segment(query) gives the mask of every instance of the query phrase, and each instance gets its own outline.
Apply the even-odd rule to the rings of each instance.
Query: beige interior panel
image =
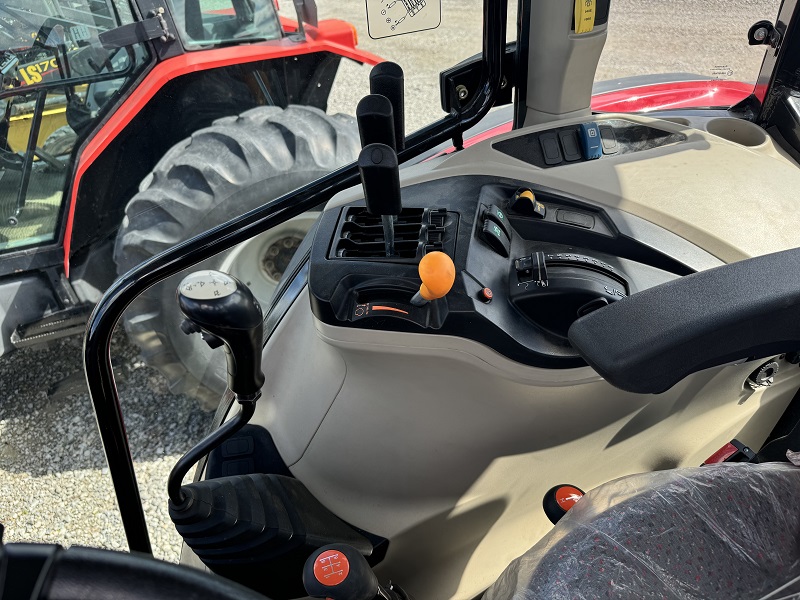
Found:
[[[626,474],[681,466],[695,466],[733,438],[759,448],[800,385],[800,370],[783,361],[773,386],[753,391],[744,382],[761,361],[734,363],[696,373],[661,395],[635,395],[614,388],[588,367],[556,370],[523,366],[474,341],[448,336],[389,332],[331,326],[317,321],[311,312],[308,291],[304,290],[281,322],[265,350],[263,368],[268,381],[253,422],[267,427],[289,468],[322,503],[347,522],[390,539],[389,553],[376,569],[379,579],[397,581],[419,600],[472,599],[488,586],[513,558],[530,548],[551,526],[540,505],[547,489],[564,482],[588,489]],[[537,183],[633,214],[673,232],[726,262],[800,246],[796,192],[800,187],[800,170],[770,139],[744,122],[704,119],[666,121],[621,115],[614,116],[687,135],[687,142],[589,162],[541,170],[493,150],[492,143],[537,130],[531,127],[483,142],[460,152],[401,170],[404,186],[445,177],[481,174]],[[363,197],[359,186],[335,196],[327,210]]]

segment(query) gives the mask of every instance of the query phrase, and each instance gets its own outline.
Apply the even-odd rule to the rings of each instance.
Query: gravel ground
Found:
[[[6,527],[6,541],[39,541],[125,549],[126,544],[88,395],[83,393],[61,398],[49,398],[47,389],[64,377],[82,371],[82,347],[79,338],[60,341],[45,349],[27,349],[5,357],[0,375],[2,398],[0,405],[0,520]],[[123,333],[118,331],[112,347],[113,361],[121,367],[119,390],[155,552],[161,558],[177,561],[180,539],[166,514],[166,477],[177,458],[203,436],[213,415],[200,410],[191,398],[170,394],[161,376],[138,360],[138,350],[128,343]]]
[[[88,397],[84,392],[59,399],[48,397],[47,389],[57,381],[82,369],[81,342],[74,339],[58,342],[47,349],[18,351],[0,361],[0,520],[6,527],[6,541],[40,541],[119,548],[126,546]],[[716,67],[730,66],[734,78],[752,80],[757,72],[764,50],[745,45],[747,26],[761,18],[774,18],[779,0],[753,0],[731,3],[720,0],[674,0],[666,3],[643,0],[614,0],[607,47],[598,71],[598,80],[654,72],[692,72],[711,76]],[[166,514],[166,477],[177,458],[202,436],[212,416],[199,410],[190,398],[171,396],[159,374],[142,364],[136,351],[120,332],[111,351],[125,378],[119,387],[155,553],[162,558],[177,561],[180,541]],[[413,70],[407,69],[406,79],[409,133],[439,116],[438,70],[441,66],[455,63],[480,50],[480,1],[443,0],[443,26],[435,31],[376,41],[367,36],[362,1],[338,3],[320,1],[320,16],[347,19],[357,27],[363,48],[406,65],[419,65]],[[353,114],[356,102],[366,91],[368,69],[347,65],[341,75],[345,84],[335,87],[330,110]],[[290,14],[291,1],[283,2],[283,12]],[[633,23],[648,23],[647,27],[634,27]]]

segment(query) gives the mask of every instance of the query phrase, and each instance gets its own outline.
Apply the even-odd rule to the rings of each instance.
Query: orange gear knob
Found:
[[[455,280],[455,266],[453,260],[445,253],[438,251],[427,253],[421,260],[417,269],[422,282],[419,293],[414,297],[422,304],[426,301],[431,301],[443,297],[451,290]]]

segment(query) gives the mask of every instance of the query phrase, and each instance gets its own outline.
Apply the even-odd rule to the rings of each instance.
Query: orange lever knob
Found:
[[[418,267],[419,275],[422,281],[420,288],[419,295],[425,300],[430,301],[443,297],[451,290],[455,280],[455,266],[453,260],[445,253],[438,251],[427,253],[421,260]]]

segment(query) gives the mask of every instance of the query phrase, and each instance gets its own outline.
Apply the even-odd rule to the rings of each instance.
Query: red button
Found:
[[[480,299],[485,302],[489,302],[491,301],[493,297],[493,293],[491,289],[487,287],[486,287],[481,290],[480,295]]]
[[[562,486],[556,490],[555,495],[557,503],[565,512],[572,508],[583,495],[582,491],[572,486]]]
[[[319,555],[316,559],[314,565],[314,575],[317,580],[324,585],[329,586],[335,586],[340,584],[347,578],[350,568],[349,563],[345,555],[336,550],[327,550]]]

